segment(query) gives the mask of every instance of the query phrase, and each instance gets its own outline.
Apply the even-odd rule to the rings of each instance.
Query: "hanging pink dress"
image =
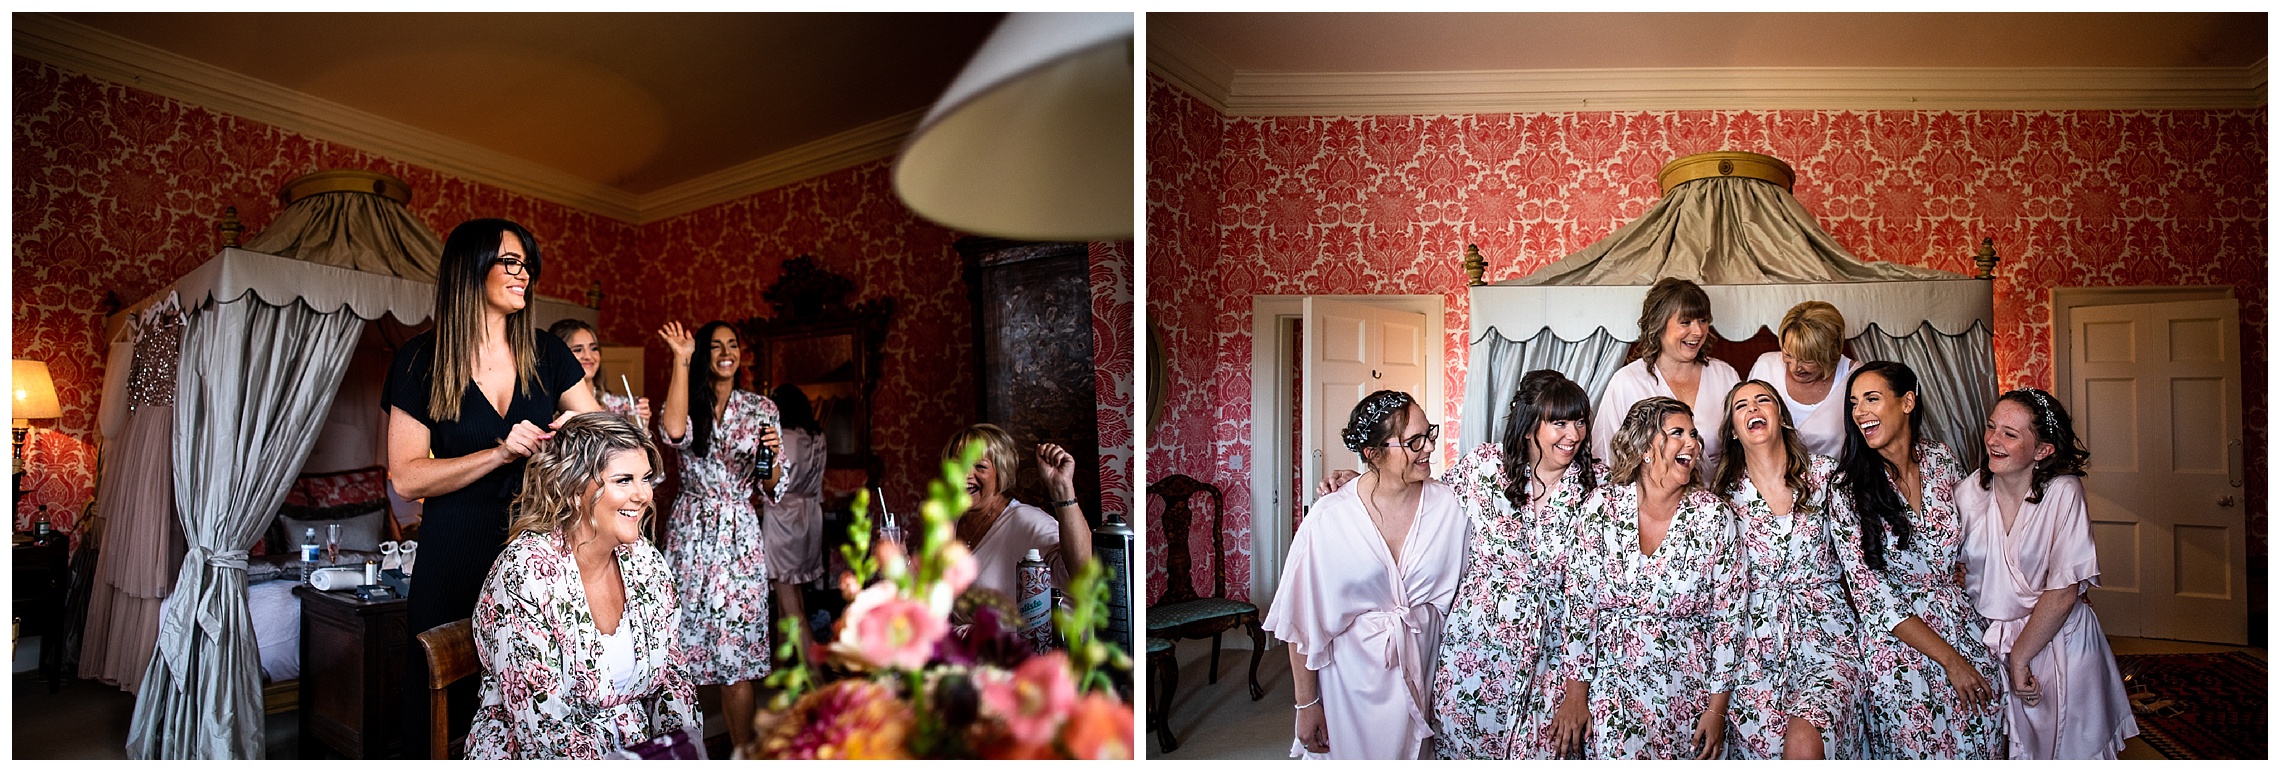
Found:
[[[1355,480],[1315,503],[1294,537],[1264,628],[1292,644],[1291,656],[1317,672],[1328,734],[1329,754],[1309,754],[1294,737],[1290,755],[1312,759],[1417,759],[1424,740],[1431,738],[1431,687],[1444,617],[1456,593],[1471,539],[1470,521],[1460,510],[1453,489],[1438,481],[1427,480],[1397,563],[1365,508]]]
[[[1957,486],[1957,500],[1963,521],[1964,541],[1961,556],[1967,567],[1966,587],[1980,615],[1988,620],[1984,641],[2006,669],[2002,676],[2008,684],[2008,657],[2044,591],[2072,587],[2079,594],[2098,584],[2099,570],[2080,477],[2062,475],[2048,481],[2040,503],[2021,503],[2010,530],[2004,529],[1996,497],[1972,475]],[[2052,640],[2028,662],[2042,693],[2036,706],[2013,694],[2005,700],[2011,759],[2112,759],[2138,730],[2116,662],[2092,606],[2078,601]]]

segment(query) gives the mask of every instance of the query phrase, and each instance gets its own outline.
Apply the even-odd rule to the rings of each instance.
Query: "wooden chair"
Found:
[[[1148,486],[1148,494],[1165,499],[1161,521],[1166,545],[1166,592],[1147,611],[1149,636],[1172,640],[1208,638],[1213,642],[1208,683],[1217,683],[1221,634],[1230,629],[1247,628],[1254,645],[1249,670],[1249,689],[1252,701],[1262,699],[1265,693],[1258,680],[1257,669],[1266,644],[1259,609],[1253,604],[1226,598],[1224,532],[1222,528],[1223,496],[1217,487],[1177,473]],[[1200,596],[1193,590],[1188,535],[1192,517],[1191,503],[1197,494],[1208,494],[1214,563],[1212,596]]]
[[[1150,680],[1147,711],[1147,724],[1156,731],[1160,751],[1166,753],[1174,752],[1179,745],[1169,726],[1169,706],[1178,682],[1178,669],[1173,642],[1162,638],[1150,637],[1145,641]]]
[[[460,758],[464,752],[465,737],[454,739],[449,736],[448,687],[461,679],[475,675],[481,668],[473,640],[471,620],[462,619],[434,627],[418,634],[417,639],[425,654],[429,675],[428,683],[430,727],[429,731],[430,759]]]

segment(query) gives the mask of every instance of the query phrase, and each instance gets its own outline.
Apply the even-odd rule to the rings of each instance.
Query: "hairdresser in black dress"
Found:
[[[437,279],[434,328],[407,341],[396,353],[387,377],[389,478],[405,498],[425,499],[420,553],[407,610],[407,636],[471,615],[489,567],[507,544],[507,507],[521,487],[525,460],[548,436],[560,413],[601,411],[574,355],[558,337],[534,327],[530,291],[543,271],[539,245],[526,228],[502,219],[477,219],[457,225],[444,243]],[[427,736],[426,666],[419,646],[409,646],[404,701],[408,714],[403,738]],[[475,704],[475,679],[464,679],[452,693],[454,735],[464,731]],[[406,741],[416,757],[425,743]]]

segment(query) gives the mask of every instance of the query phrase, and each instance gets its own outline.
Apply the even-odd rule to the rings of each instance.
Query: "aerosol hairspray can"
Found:
[[[1120,512],[1108,512],[1103,515],[1103,523],[1093,531],[1093,544],[1095,555],[1106,571],[1108,583],[1108,625],[1105,635],[1106,639],[1129,652],[1132,648],[1131,561],[1135,534]]]
[[[1029,641],[1034,652],[1042,653],[1052,648],[1051,618],[1052,604],[1052,584],[1050,568],[1037,549],[1029,549],[1018,567],[1018,607],[1022,620],[1022,636]]]

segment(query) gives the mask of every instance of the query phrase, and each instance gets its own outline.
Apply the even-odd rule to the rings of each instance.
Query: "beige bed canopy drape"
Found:
[[[264,746],[261,676],[247,604],[247,550],[267,526],[311,451],[361,337],[383,316],[412,327],[431,316],[441,240],[406,207],[412,191],[399,179],[369,172],[337,171],[306,175],[285,186],[286,211],[243,249],[229,248],[124,313],[141,314],[150,306],[176,305],[182,314],[171,411],[151,414],[166,426],[124,435],[107,453],[171,454],[170,469],[132,479],[99,481],[113,495],[97,505],[112,519],[97,576],[133,576],[131,581],[95,591],[130,596],[134,588],[162,588],[164,599],[134,598],[103,620],[105,640],[152,647],[132,652],[144,663],[126,749],[133,758],[261,758]],[[133,563],[113,559],[149,553],[149,545],[113,544],[113,538],[148,538],[171,530],[182,540],[169,561]],[[567,316],[594,322],[595,309],[543,297],[533,306],[540,326]],[[104,654],[106,680],[124,684],[122,657]],[[106,398],[129,391],[107,383],[133,374],[114,367],[106,376]],[[135,331],[157,327],[135,323],[123,343],[132,351]],[[106,464],[107,476],[130,465]]]
[[[1744,340],[1777,327],[1782,314],[1799,302],[1819,299],[1834,304],[1845,317],[1848,342],[1856,360],[1900,360],[1920,376],[1927,438],[1947,444],[1968,464],[1978,463],[1980,428],[1996,394],[1991,330],[1993,314],[1991,281],[1890,262],[1863,262],[1826,233],[1791,193],[1794,171],[1771,156],[1727,151],[1682,157],[1667,164],[1659,176],[1665,196],[1640,217],[1588,247],[1521,278],[1470,288],[1470,354],[1461,431],[1464,448],[1502,437],[1509,397],[1526,371],[1556,368],[1584,387],[1596,403],[1637,337],[1639,308],[1650,285],[1664,276],[1700,283],[1712,301],[1714,329],[1726,340]],[[1752,362],[1728,362],[1746,374]]]

